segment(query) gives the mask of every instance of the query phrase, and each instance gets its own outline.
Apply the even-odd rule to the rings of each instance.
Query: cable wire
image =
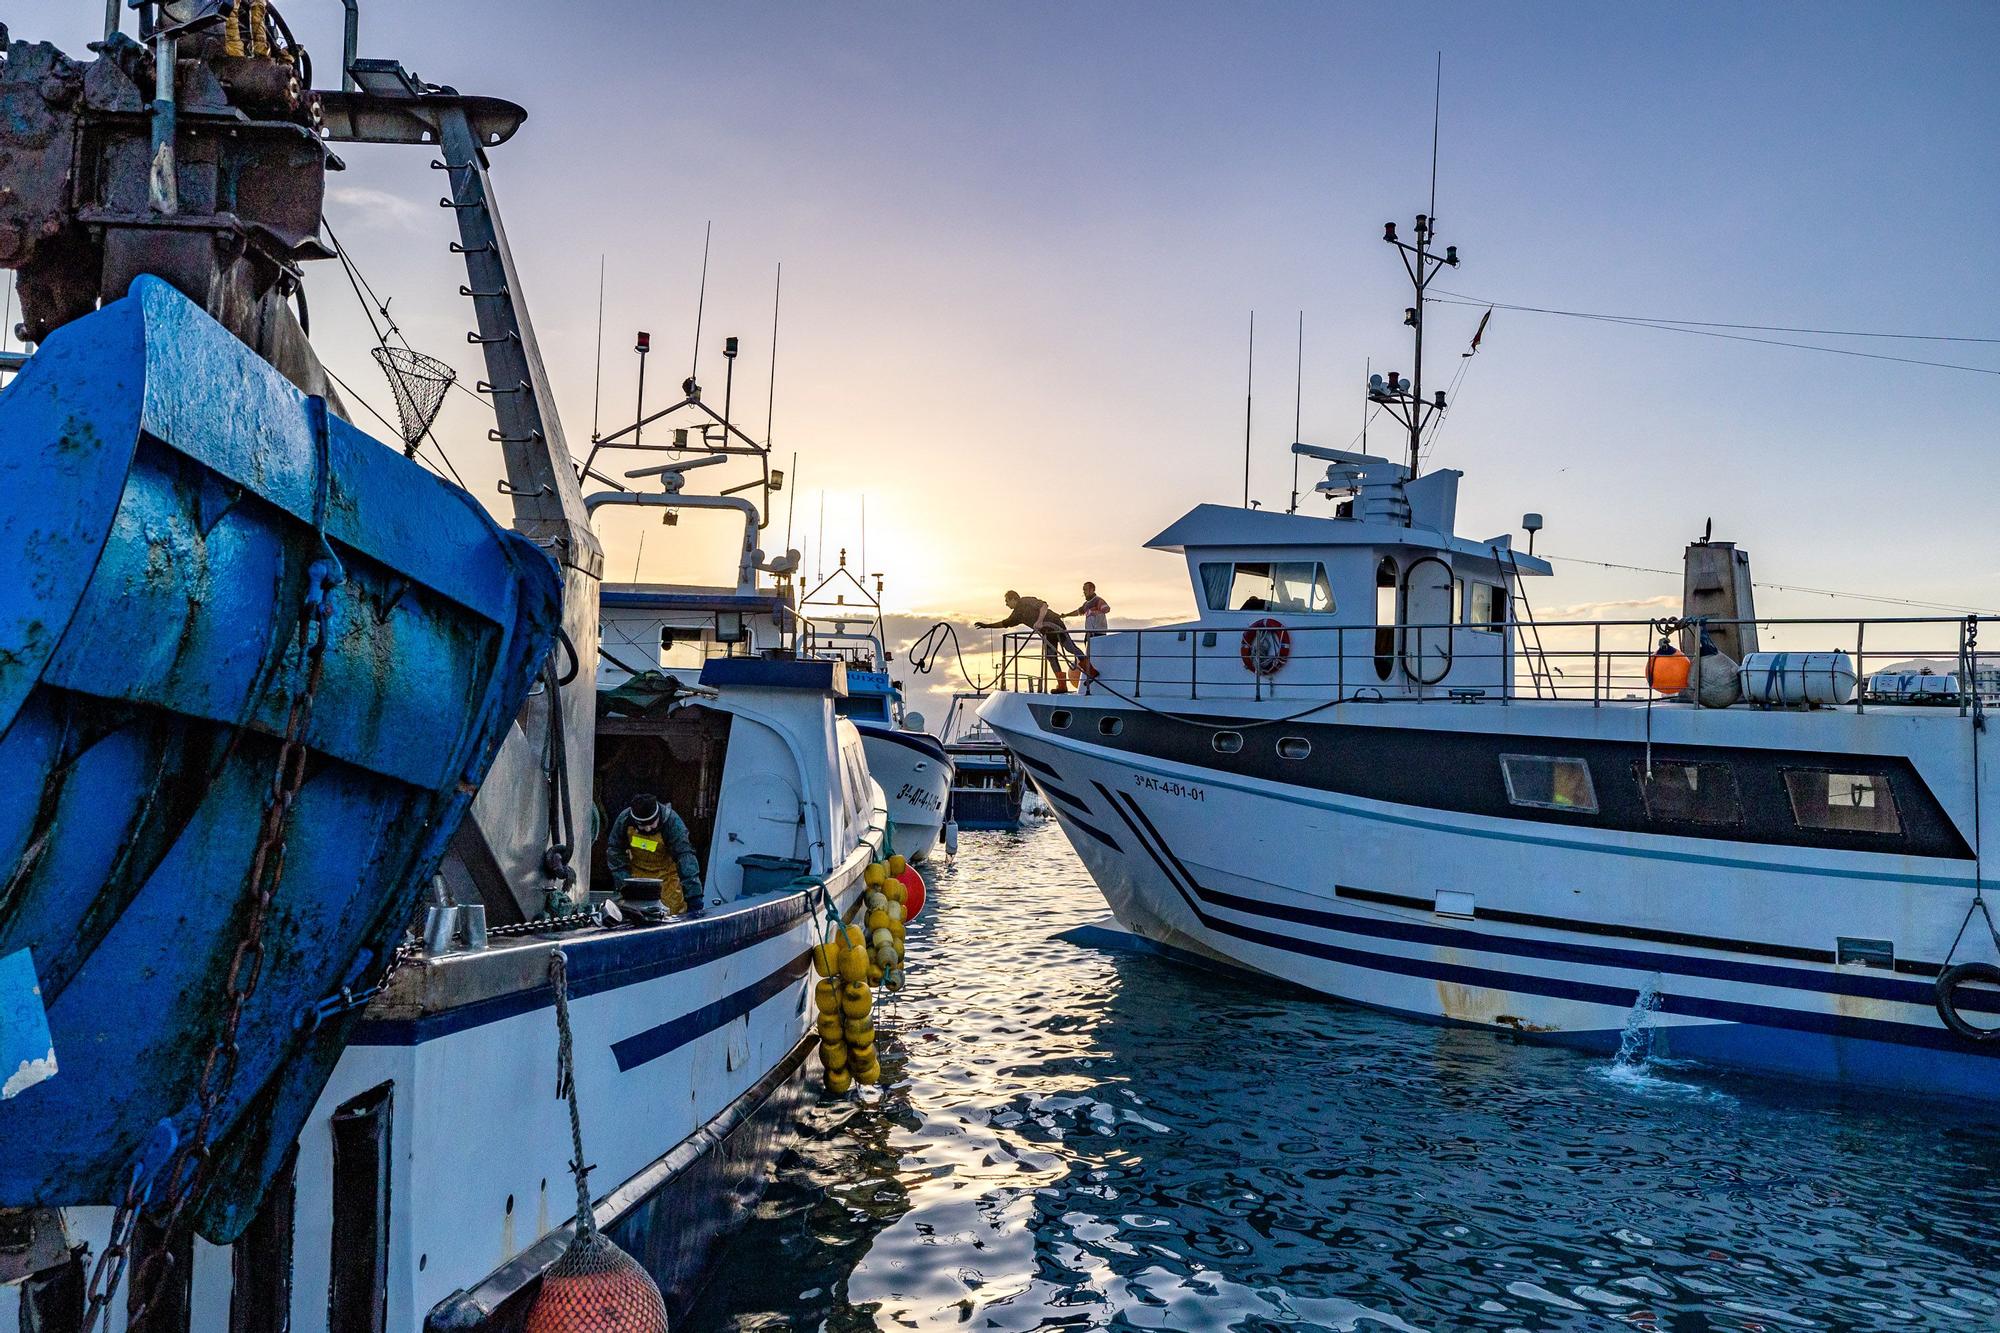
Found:
[[[1951,363],[1778,339],[1755,337],[1740,333],[1723,332],[1714,327],[1699,326],[1693,322],[1674,323],[1638,317],[1601,314],[1470,299],[1459,299],[1447,294],[1428,298],[1439,303],[1475,307],[1486,307],[1611,323],[1665,331],[1903,364],[1952,370],[2000,377],[2000,368]],[[1826,330],[1827,336],[1928,337],[1932,335],[1847,334]],[[1968,337],[1952,339],[1967,343],[1998,341]]]

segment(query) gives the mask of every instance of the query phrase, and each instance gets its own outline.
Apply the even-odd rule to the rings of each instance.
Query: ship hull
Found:
[[[912,863],[927,861],[940,840],[951,789],[953,765],[942,744],[928,734],[878,726],[858,725],[870,773],[885,793],[891,822],[890,849]]]
[[[1869,856],[1553,829],[1546,824],[1333,794],[1316,784],[1276,782],[1138,742],[1118,748],[1045,727],[1050,706],[1023,696],[1001,696],[984,714],[1021,758],[1120,922],[1139,937],[1187,959],[1261,975],[1332,997],[1425,1020],[1479,1026],[1593,1050],[1616,1050],[1634,1029],[1652,1054],[1854,1086],[1984,1099],[2000,1098],[2000,1052],[1947,1031],[1934,1008],[1935,980],[1973,895],[1972,863],[1951,858]],[[2000,996],[1962,989],[1960,1009],[1978,1025],[1991,1027]],[[1946,776],[1969,755],[1944,753],[1911,771],[1936,775],[1944,806],[1956,804]],[[1497,733],[1495,746],[1573,750],[1582,739]],[[1846,962],[1856,942],[1893,944],[1894,966]],[[1993,943],[1959,943],[1956,961],[1991,961]],[[1407,762],[1421,769],[1427,736],[1406,737]]]

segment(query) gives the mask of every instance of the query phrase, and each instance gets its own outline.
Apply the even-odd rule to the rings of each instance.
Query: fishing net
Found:
[[[391,387],[401,434],[407,450],[414,450],[440,411],[445,396],[456,377],[456,371],[443,361],[402,347],[382,345],[373,349],[373,356],[381,367]]]

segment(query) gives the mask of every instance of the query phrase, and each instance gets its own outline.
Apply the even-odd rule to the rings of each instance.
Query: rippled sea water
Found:
[[[1018,834],[967,834],[910,935],[910,987],[878,1016],[887,1087],[820,1102],[752,1224],[732,1241],[690,1327],[700,1331],[794,1329],[1701,1329],[2000,1328],[2000,1118],[1925,1101],[1838,1097],[1822,1090],[1658,1064],[1623,1064],[1482,1032],[1429,1026],[1195,970],[1149,954],[1082,947],[1052,937],[1107,914],[1087,875],[1053,824]]]

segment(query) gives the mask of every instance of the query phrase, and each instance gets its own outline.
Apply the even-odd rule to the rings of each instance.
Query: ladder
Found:
[[[1525,585],[1513,547],[1495,545],[1496,554],[1504,556],[1503,565],[1511,576],[1513,604],[1519,611],[1512,618],[1521,629],[1520,650],[1526,660],[1537,698],[1557,698],[1555,673],[1548,661],[1525,589]]]

